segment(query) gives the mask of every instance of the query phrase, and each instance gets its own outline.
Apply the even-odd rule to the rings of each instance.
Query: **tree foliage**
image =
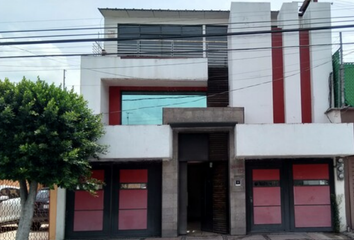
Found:
[[[86,190],[93,192],[99,180],[91,179],[89,158],[96,157],[105,151],[105,147],[96,142],[103,134],[103,127],[100,115],[94,115],[88,108],[83,98],[72,91],[67,91],[55,86],[54,84],[50,85],[38,79],[35,83],[24,78],[20,83],[13,83],[6,79],[0,82],[0,179],[7,179],[20,182],[21,214],[16,239],[21,240],[28,239],[34,209],[34,205],[38,184],[42,184],[51,187],[55,185],[69,189],[74,189],[79,186]]]
[[[81,179],[90,179],[91,172],[88,159],[104,152],[105,147],[100,145],[95,141],[104,133],[100,115],[94,115],[83,98],[72,91],[67,91],[55,86],[54,84],[50,85],[39,79],[35,82],[24,79],[16,84],[6,79],[0,83],[0,179],[10,179],[16,181],[21,180],[34,181],[50,187],[54,185],[65,188],[72,189],[83,183]]]

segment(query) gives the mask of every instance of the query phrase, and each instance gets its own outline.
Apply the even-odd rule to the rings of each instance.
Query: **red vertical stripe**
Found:
[[[119,87],[110,87],[109,90],[109,125],[120,125],[121,123],[121,91]]]
[[[273,123],[285,123],[285,117],[284,96],[284,83],[283,60],[283,50],[282,45],[283,47],[282,33],[272,33],[272,64],[273,86],[272,84],[273,90]],[[273,28],[273,30],[279,30],[279,28]]]
[[[302,119],[302,123],[311,123],[312,121],[312,109],[311,86],[311,71],[310,62],[309,39],[309,31],[300,31],[299,37],[300,36],[299,42],[300,44],[300,66],[301,88],[301,99]]]

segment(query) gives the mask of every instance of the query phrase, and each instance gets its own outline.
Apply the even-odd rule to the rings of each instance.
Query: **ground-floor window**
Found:
[[[147,163],[138,163],[114,164],[113,163],[99,164],[93,164],[93,177],[106,182],[97,192],[95,196],[81,190],[68,192],[67,197],[66,238],[105,237],[121,237],[160,236],[161,226],[161,162]]]

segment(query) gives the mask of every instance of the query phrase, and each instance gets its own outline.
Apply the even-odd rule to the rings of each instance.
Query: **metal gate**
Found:
[[[20,196],[19,183],[8,180],[0,180],[0,240],[14,240],[16,237],[16,232],[17,232],[21,209],[20,202]],[[35,207],[34,214],[31,226],[31,230],[29,240],[48,240],[49,222],[49,189],[41,187],[39,187],[36,197]]]
[[[248,228],[250,232],[289,231],[333,231],[332,221],[331,196],[334,191],[332,165],[332,159],[300,159],[298,160],[270,160],[254,161],[250,160],[247,164],[247,176],[248,188],[247,193],[248,213]]]

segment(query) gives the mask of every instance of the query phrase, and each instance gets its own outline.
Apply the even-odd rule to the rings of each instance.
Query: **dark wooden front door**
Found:
[[[229,136],[228,132],[215,132],[211,133],[180,133],[178,141],[179,181],[179,234],[185,234],[193,232],[197,225],[197,231],[202,231],[226,234],[229,234],[229,205],[228,178]]]

